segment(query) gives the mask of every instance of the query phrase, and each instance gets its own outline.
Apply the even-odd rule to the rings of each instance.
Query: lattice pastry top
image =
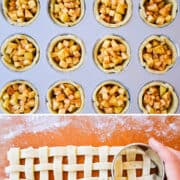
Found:
[[[142,144],[143,145],[132,144],[121,149],[121,150],[115,158],[113,162],[112,175],[114,180],[128,180],[126,179],[135,180],[163,180],[164,178],[164,169],[162,160],[160,158],[157,153],[152,150],[151,148],[146,145]]]
[[[50,179],[59,180],[65,179],[70,180],[108,180],[112,179],[111,172],[112,166],[112,162],[115,157],[120,151],[123,147],[109,147],[105,146],[101,147],[81,146],[78,147],[74,146],[68,146],[64,147],[41,147],[38,149],[29,148],[25,149],[13,148],[9,150],[8,154],[8,158],[10,165],[6,168],[6,172],[10,175],[8,180],[35,180],[37,176],[41,180],[46,180]],[[141,168],[142,162],[137,162],[137,164],[133,165],[126,163],[127,168]],[[149,169],[149,162],[152,166],[147,155],[145,161]],[[126,176],[122,178],[117,178],[120,180],[127,179]],[[139,177],[138,180],[144,177]],[[153,179],[153,177],[148,179],[148,180]],[[134,156],[132,154],[132,159]],[[131,158],[131,152],[130,155]]]

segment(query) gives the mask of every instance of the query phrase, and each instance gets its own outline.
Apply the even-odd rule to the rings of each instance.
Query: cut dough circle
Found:
[[[34,66],[38,63],[40,56],[40,49],[36,41],[31,37],[27,35],[23,34],[16,34],[6,39],[3,44],[1,48],[2,60],[5,66],[11,70],[19,72],[24,71],[26,71]],[[14,62],[7,54],[6,51],[7,48],[9,43],[12,44],[10,43],[20,44],[19,40],[24,40],[31,44],[34,47],[29,47],[30,49],[35,48],[35,54],[32,53],[30,54],[34,56],[31,64],[25,65],[23,66],[25,67],[15,67]],[[11,63],[7,62],[6,59],[7,57],[10,58],[11,62]],[[25,52],[30,53],[26,49],[23,53],[23,54],[25,58]],[[22,60],[25,61],[25,60],[26,59]],[[21,46],[22,48],[22,43]],[[12,62],[13,61],[13,64]]]
[[[7,97],[9,100],[9,95],[7,95],[6,91],[7,91],[9,87],[18,85],[18,86],[22,85],[26,87],[30,90],[31,90],[30,94],[28,95],[29,99],[34,101],[34,105],[32,106],[31,104],[30,107],[31,111],[30,112],[22,113],[20,114],[25,114],[30,113],[30,114],[34,113],[38,110],[39,106],[39,98],[38,91],[36,89],[30,82],[22,80],[16,80],[8,83],[1,89],[0,94],[0,107],[3,112],[9,114],[18,114],[20,113],[15,113],[11,112],[6,108],[5,108],[3,104],[5,103],[6,104],[8,103],[9,105],[9,102],[6,102]],[[20,92],[21,90],[25,91],[25,95],[27,96],[27,90],[21,89],[20,91],[18,90],[20,93],[19,92],[19,97],[15,97],[16,96],[14,92],[10,92],[13,93],[11,97],[12,97],[12,101],[16,100],[20,101],[21,98],[23,101],[23,97],[20,98],[20,96],[24,96],[22,92]],[[17,92],[17,90],[12,90],[15,91]],[[32,98],[29,97],[33,96],[32,97]],[[19,106],[22,107],[22,105]],[[15,105],[18,103],[14,104]],[[14,98],[13,96],[14,95]]]
[[[163,180],[164,178],[165,171],[163,162],[159,156],[152,148],[145,144],[139,143],[135,143],[126,146],[121,149],[119,153],[115,156],[113,161],[111,171],[113,180],[117,180],[126,178],[131,180],[132,179],[133,180],[137,178],[137,170],[138,168],[138,171],[141,171],[141,176],[138,176],[140,178],[147,178],[150,180],[156,179]],[[128,172],[126,176],[127,177],[125,177],[123,173],[124,171]],[[157,169],[151,172],[150,170],[154,170],[152,169]]]
[[[146,14],[144,4],[149,0],[141,0],[140,3],[140,11],[139,9],[140,16],[145,23],[153,27],[155,27],[159,28],[164,27],[172,23],[176,17],[178,10],[178,5],[177,0],[166,0],[168,1],[164,0],[164,1],[172,3],[173,7],[172,5],[172,10],[171,15],[172,17],[170,21],[166,23],[163,23],[162,25],[148,22],[146,18],[147,16]]]
[[[110,80],[108,81],[106,81],[98,85],[94,91],[93,96],[93,104],[96,112],[100,114],[122,114],[126,113],[127,109],[128,110],[130,103],[130,98],[128,90],[120,83],[118,81]],[[121,110],[116,111],[118,112],[111,113],[113,112],[109,113],[108,113],[101,109],[100,108],[100,103],[97,97],[97,94],[101,91],[105,91],[101,89],[104,87],[108,87],[106,86],[113,86],[113,87],[115,86],[119,88],[118,91],[120,90],[120,92],[118,93],[121,97],[122,94],[124,96],[125,94],[125,101],[124,99],[122,100],[126,102],[125,103],[124,107],[120,106],[121,105],[115,106],[114,105],[111,107],[117,108],[121,108]],[[108,101],[105,102],[111,103],[110,102],[109,98]],[[110,96],[114,96],[114,92],[113,94]],[[105,104],[104,108],[105,110],[106,105]]]
[[[84,97],[84,92],[81,86],[78,84],[74,82],[70,81],[58,81],[49,88],[47,94],[47,106],[50,113],[55,114],[71,114],[80,113],[82,110],[84,106],[85,96]],[[76,92],[73,93],[76,93],[78,92],[78,98],[75,98],[76,95],[74,94],[72,98],[71,99],[72,94],[68,95],[68,92],[69,91],[63,90],[68,88],[64,86],[67,85],[69,85],[73,87],[73,90],[74,88]],[[79,107],[75,107],[75,108],[76,109],[71,112],[69,112],[68,108],[72,105],[75,106],[75,103],[77,103],[72,101],[74,101],[78,99],[80,102],[78,103],[80,103]],[[55,88],[56,89],[58,88],[62,88],[60,89],[61,93],[58,92],[56,93],[53,92]],[[62,95],[61,100],[58,100],[57,102],[57,97],[58,95]],[[69,100],[68,101],[69,104],[67,108],[66,105],[65,101]],[[59,107],[63,104],[63,108]],[[54,100],[52,98],[53,96]],[[59,104],[60,102],[61,104],[61,105]],[[66,111],[63,110],[66,109]]]
[[[109,23],[102,19],[99,12],[99,6],[102,0],[94,0],[94,14],[97,21],[101,24],[105,26],[110,28],[114,28],[122,26],[126,24],[127,24],[127,23],[130,19],[132,15],[133,9],[133,5],[131,0],[125,0],[125,1],[127,5],[127,9],[125,14],[125,18],[124,16],[123,20],[120,21],[115,23]]]
[[[85,57],[85,47],[83,41],[78,38],[77,36],[68,34],[66,35],[60,35],[56,37],[50,42],[47,52],[49,54],[47,54],[50,65],[55,69],[59,71],[66,72],[73,71],[77,69],[83,64]],[[66,40],[70,41],[72,40],[76,45],[80,46],[80,51],[79,49],[80,56],[78,61],[79,61],[78,63],[69,68],[63,68],[56,62],[55,61],[52,57],[52,53],[54,50],[54,49],[58,44],[59,43],[64,41],[62,40]],[[61,59],[58,60],[61,61]],[[70,49],[69,46],[68,48]]]
[[[35,13],[33,15],[29,10],[26,12],[29,17],[30,13],[32,14],[30,15],[34,17],[29,18],[29,20],[23,22],[22,20],[20,21],[15,20],[13,15],[11,18],[8,14],[9,13],[8,10],[8,4],[10,0],[3,0],[3,6],[2,4],[3,9],[3,13],[8,22],[13,25],[20,26],[25,26],[29,25],[34,22],[37,18],[39,14],[40,10],[40,4],[39,0],[34,0],[35,3],[36,1],[36,7],[37,9]],[[29,5],[32,6],[32,5],[33,4]],[[33,5],[34,7],[34,2]],[[18,0],[14,0],[16,1]],[[18,13],[20,13],[19,11]],[[12,18],[13,16],[13,20]],[[33,7],[32,8],[33,10]],[[17,17],[17,14],[16,15]]]
[[[169,70],[175,65],[177,57],[177,51],[176,47],[172,41],[167,37],[163,35],[153,35],[149,37],[141,44],[139,51],[139,56],[141,65],[148,71],[155,74],[162,74],[166,73]],[[148,44],[152,41],[154,40],[158,40],[157,41],[167,45],[172,52],[172,59],[171,57],[172,62],[169,66],[168,64],[165,69],[160,71],[161,70],[156,70],[152,68],[148,67],[148,66],[143,57],[143,52],[147,44]]]
[[[161,81],[153,81],[149,83],[148,83],[141,88],[139,95],[138,101],[139,107],[142,112],[146,114],[156,114],[154,113],[149,113],[147,109],[145,107],[143,102],[143,98],[146,91],[151,87],[163,87],[162,90],[163,92],[163,88],[167,90],[171,93],[172,101],[170,105],[169,109],[168,109],[166,114],[172,114],[176,113],[179,103],[178,97],[173,87],[169,83]]]
[[[117,35],[108,35],[104,37],[96,43],[94,48],[93,55],[95,64],[100,68],[98,69],[100,69],[106,73],[115,73],[123,71],[128,65],[130,61],[131,55],[130,48],[127,42],[121,37]],[[128,57],[119,64],[115,65],[111,68],[105,69],[107,68],[104,68],[102,63],[100,63],[100,61],[98,59],[99,50],[101,49],[104,42],[106,41],[108,40],[112,41],[113,40],[117,42],[118,42],[118,46],[120,44],[124,46],[126,48],[125,52],[124,52],[126,56]],[[122,53],[122,52],[121,50],[118,50],[118,53]],[[118,58],[119,56],[122,60],[122,55],[118,55]],[[114,52],[117,53],[117,51]],[[112,48],[113,50],[113,47]]]
[[[78,0],[80,4],[80,13],[79,17],[72,21],[62,22],[62,21],[60,17],[56,18],[58,17],[55,17],[54,13],[55,9],[55,7],[56,0],[49,0],[49,14],[52,20],[57,24],[63,26],[69,27],[77,25],[83,18],[85,13],[85,4],[84,0]],[[58,13],[60,10],[58,6],[58,5],[56,6],[58,9]],[[65,18],[66,20],[67,13],[66,16],[62,18],[63,19]],[[62,11],[61,14],[62,16]]]

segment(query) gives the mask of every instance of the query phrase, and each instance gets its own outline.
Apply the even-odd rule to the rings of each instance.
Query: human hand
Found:
[[[162,160],[164,161],[165,165],[165,169],[168,180],[180,180],[180,151],[177,151],[169,147],[165,146],[154,139],[152,137],[149,141],[149,144],[153,150],[157,152]]]

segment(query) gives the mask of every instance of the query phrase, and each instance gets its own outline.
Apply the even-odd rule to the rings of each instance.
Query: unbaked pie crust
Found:
[[[165,36],[161,35],[155,35],[148,37],[142,44],[139,50],[139,55],[140,61],[143,67],[145,67],[147,71],[152,72],[150,73],[161,74],[166,73],[167,71],[173,67],[176,62],[177,55],[177,51],[175,46],[171,40]],[[153,44],[154,41],[154,46]],[[142,57],[145,56],[147,57]]]
[[[163,162],[158,155],[158,154],[153,151],[149,146],[142,144],[134,144],[123,147],[114,159],[113,164],[112,172],[113,180],[126,180],[124,179],[130,180],[141,179],[156,180],[154,179],[163,180],[164,178],[164,167]]]
[[[62,26],[66,26],[70,27],[75,25],[79,23],[82,19],[84,15],[85,11],[85,4],[84,0],[75,0],[74,2],[72,1],[69,2],[64,0],[62,0],[66,2],[64,2],[60,1],[58,5],[58,3],[57,0],[49,0],[49,12],[50,16],[54,22]],[[72,5],[74,4],[72,3],[78,3],[76,4]],[[55,4],[56,2],[57,4]]]
[[[21,114],[34,113],[38,110],[39,104],[39,96],[37,91],[33,86],[32,84],[26,81],[21,80],[17,80],[6,84],[2,89],[0,92],[0,105],[1,109],[4,113],[13,114]]]
[[[39,47],[34,39],[27,35],[19,34],[9,37],[5,42],[4,42],[1,48],[2,58],[3,63],[10,69],[14,71],[25,71],[33,67],[38,62],[40,55],[40,51]]]
[[[108,35],[104,37],[99,41],[97,42],[94,48],[93,57],[94,55],[94,60],[97,66],[103,71],[107,73],[114,73],[123,71],[126,68],[130,61],[130,48],[126,41],[121,37],[116,35]]]
[[[104,114],[122,114],[124,113],[128,110],[130,102],[130,99],[128,91],[125,87],[118,82],[116,81],[105,81],[96,88],[93,94],[93,101],[94,107],[97,113]],[[99,98],[96,96],[99,95]]]
[[[172,114],[176,113],[178,107],[179,101],[178,102],[178,97],[175,91],[171,85],[165,82],[159,81],[155,81],[147,84],[140,90],[139,97],[139,106],[143,113],[148,114]],[[150,89],[151,87],[151,91]]]
[[[85,58],[85,50],[84,43],[79,38],[74,35],[61,35],[59,36],[58,36],[51,41],[50,44],[48,48],[48,59],[53,68],[59,71],[65,72],[72,71],[79,68],[82,65]]]
[[[31,24],[36,19],[39,14],[40,9],[40,5],[39,0],[30,0],[26,1],[26,0],[21,1],[20,3],[20,0],[3,0],[3,11],[4,15],[10,24],[11,24],[19,26],[25,26]],[[12,12],[11,13],[9,7],[8,9],[8,5],[9,1],[12,9]],[[19,8],[18,10],[16,4],[20,4],[19,6]],[[21,4],[23,1],[26,3],[22,4]]]
[[[99,5],[101,4],[103,0],[94,0],[94,13],[96,18],[98,22],[107,27],[112,28],[122,26],[126,24],[130,19],[132,15],[132,1],[130,0],[120,0],[119,4],[116,0],[115,1],[114,0],[115,4],[114,6],[110,0],[106,0],[103,2],[105,7],[105,10],[103,7],[101,11],[102,13],[100,14],[99,10]],[[109,22],[107,21],[112,21],[112,18],[114,18],[113,22]],[[102,14],[105,13],[106,15],[106,16]],[[105,17],[107,17],[107,13],[108,14],[108,18]],[[104,18],[104,19],[101,17],[102,15]],[[122,5],[121,3],[122,1]],[[107,12],[108,10],[108,13]],[[105,20],[106,19],[108,20]]]
[[[54,114],[69,114],[80,113],[82,110],[84,106],[84,94],[83,90],[80,85],[75,83],[71,81],[59,81],[50,87],[47,93],[47,105],[49,112],[53,113]]]
[[[172,4],[171,14],[167,15],[166,16],[167,11],[163,9],[156,9],[159,7],[155,5],[153,5],[157,3],[152,4],[149,8],[150,8],[151,15],[147,15],[146,11],[145,10],[144,4],[150,0],[141,0],[140,5],[140,15],[144,22],[153,27],[163,27],[169,25],[176,17],[178,9],[178,5],[176,0],[161,0],[167,4],[167,2]],[[156,16],[155,20],[152,14],[155,12],[158,13],[157,18]],[[155,21],[157,22],[152,22]]]

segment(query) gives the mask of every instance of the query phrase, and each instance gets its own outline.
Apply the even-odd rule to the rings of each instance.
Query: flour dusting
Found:
[[[35,134],[39,132],[54,132],[58,129],[67,127],[70,125],[75,128],[80,129],[83,133],[88,135],[95,134],[100,141],[105,142],[109,140],[112,136],[115,131],[119,131],[121,133],[129,131],[135,131],[138,133],[142,133],[143,128],[145,137],[150,138],[150,134],[154,133],[153,134],[158,137],[167,137],[170,142],[174,135],[177,135],[178,132],[180,132],[180,120],[178,117],[171,123],[166,123],[167,119],[165,116],[161,117],[159,116],[157,121],[148,116],[119,116],[113,115],[115,116],[91,116],[91,118],[88,116],[84,116],[84,120],[73,120],[69,117],[47,116],[25,116],[23,123],[19,125],[14,126],[7,130],[3,137],[4,140],[9,140],[20,135],[24,133],[33,133]],[[172,136],[168,136],[171,132]],[[160,125],[163,127],[158,126]]]
[[[92,133],[97,134],[99,138],[102,142],[106,142],[113,134],[116,130],[119,130],[119,132],[131,131],[133,130],[138,132],[136,133],[141,133],[142,131],[140,130],[144,129],[145,133],[143,134],[148,138],[150,138],[150,134],[153,132],[154,135],[158,137],[168,137],[169,142],[174,137],[169,135],[170,132],[175,135],[177,135],[177,132],[180,132],[180,119],[176,118],[176,120],[172,123],[168,125],[166,116],[160,116],[158,117],[158,121],[154,120],[153,120],[148,116],[139,115],[135,116],[115,116],[109,117],[109,121],[107,117],[105,121],[103,117],[104,116],[94,116],[92,122],[91,126],[92,126],[88,131],[92,131],[89,133]],[[157,124],[155,124],[159,122],[161,122],[160,124],[164,126],[162,127],[158,127],[157,129]],[[87,131],[85,127],[84,129]],[[133,121],[133,123],[130,122]]]
[[[139,130],[139,132],[142,128],[142,125],[144,128],[144,125],[148,126],[149,132],[151,128],[152,130],[152,121],[147,121],[147,118],[145,117],[138,116],[133,117],[133,121],[136,121],[137,123],[138,124],[133,124],[129,123],[130,116],[126,117],[127,116],[113,116],[108,119],[110,120],[103,120],[103,115],[101,118],[101,116],[99,117],[94,117],[92,123],[92,129],[93,133],[97,134],[100,139],[102,142],[106,142],[113,134],[117,129],[118,131],[123,133],[124,131]]]
[[[23,133],[37,133],[42,132],[55,131],[56,129],[63,128],[67,126],[71,123],[71,120],[62,120],[58,117],[54,116],[28,116],[24,118],[23,124],[11,127],[8,131],[4,136],[3,138],[6,140],[17,137]]]

